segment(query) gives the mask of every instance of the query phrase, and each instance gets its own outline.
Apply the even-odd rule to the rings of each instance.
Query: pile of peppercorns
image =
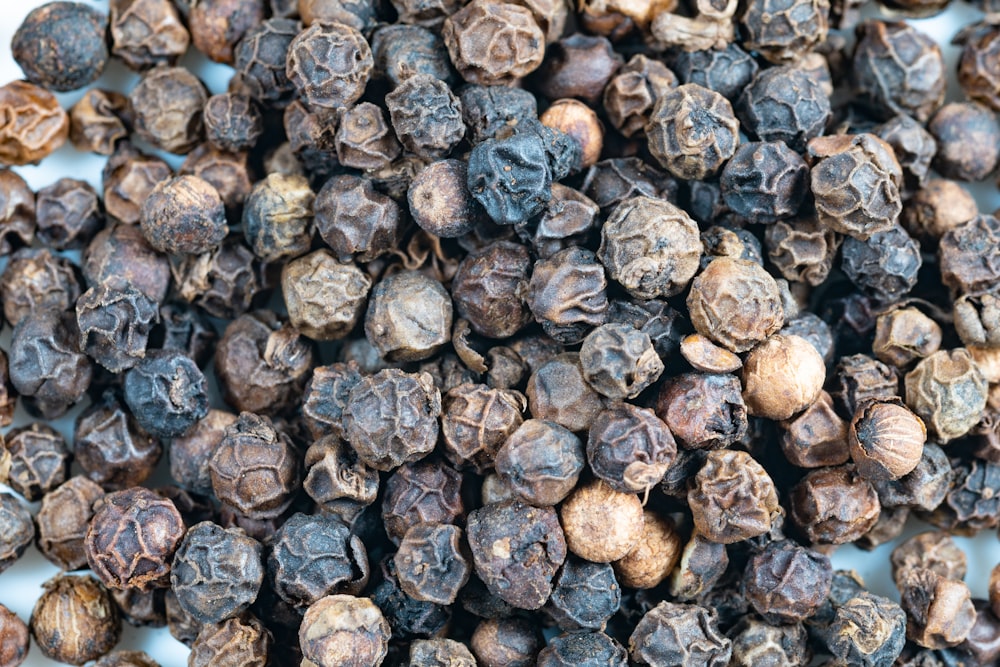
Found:
[[[51,2],[29,13],[10,46],[26,78],[0,87],[0,166],[35,164],[64,143],[107,157],[101,191],[68,177],[34,193],[14,169],[0,169],[0,299],[12,342],[0,355],[0,425],[10,426],[19,403],[36,421],[6,431],[0,450],[0,498],[0,573],[34,545],[64,573],[47,582],[28,624],[37,650],[56,661],[105,667],[156,667],[156,656],[114,650],[123,624],[164,627],[191,648],[188,666],[427,667],[805,666],[966,667],[1000,661],[1000,565],[992,573],[988,600],[971,599],[965,555],[952,538],[1000,526],[1000,220],[979,210],[962,182],[989,179],[1000,159],[1000,3],[978,0],[987,18],[962,30],[958,82],[968,101],[945,103],[947,72],[939,46],[905,21],[859,20],[860,0],[579,0],[390,0],[110,0],[108,15],[80,2]],[[899,538],[910,516],[935,526],[897,545],[890,560],[900,602],[870,593],[854,572],[833,570],[828,554],[844,543],[870,550]],[[113,57],[142,76],[127,94],[93,87],[66,112],[54,94],[94,84]],[[21,665],[29,648],[29,627],[0,604],[0,667]],[[235,69],[227,92],[214,95],[179,60],[191,47]],[[884,0],[892,14],[921,18],[944,10],[950,0]],[[76,409],[72,444],[49,424]],[[171,485],[150,488],[160,461],[168,464]],[[175,174],[163,153],[187,156]]]

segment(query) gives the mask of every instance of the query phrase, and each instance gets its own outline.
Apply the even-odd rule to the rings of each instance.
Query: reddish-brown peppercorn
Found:
[[[29,648],[29,633],[27,625],[10,610],[6,606],[0,605],[0,667],[17,667],[25,661]]]
[[[745,360],[742,375],[744,389],[743,394],[749,414],[777,420],[788,419],[805,409],[817,399],[825,382],[826,372],[824,361],[814,346],[800,336],[775,334],[749,352]]]
[[[711,540],[727,544],[762,535],[771,529],[772,521],[778,510],[778,503],[774,483],[760,464],[745,452],[732,450],[716,450],[709,453],[704,465],[695,476],[693,486],[687,496],[695,526],[699,533]]]
[[[59,575],[43,584],[44,591],[33,608],[30,624],[32,634],[38,647],[45,656],[58,662],[80,665],[100,657],[112,649],[119,639],[121,632],[121,622],[116,606],[105,588],[90,576]]]
[[[0,88],[0,112],[3,116],[3,121],[0,125],[0,165],[24,165],[38,162],[62,145],[68,137],[70,127],[69,116],[61,107],[53,94],[27,81],[13,81]]]
[[[877,522],[880,512],[879,500],[874,487],[850,466],[839,466],[818,469],[810,472],[792,488],[790,495],[790,515],[793,522],[813,544],[842,544],[856,540],[869,531]]]
[[[186,69],[177,67],[162,67],[153,69],[145,75],[129,96],[130,106],[134,116],[135,130],[138,135],[155,146],[172,153],[187,154],[203,139],[204,128],[202,114],[208,96],[203,83],[193,74]]]
[[[466,81],[486,85],[508,84],[534,71],[542,64],[545,48],[545,36],[528,8],[492,0],[474,0],[444,20],[442,36],[453,64]]]
[[[849,434],[850,453],[860,475],[872,481],[899,479],[913,470],[919,464],[926,436],[926,430],[921,420],[898,400],[894,402],[869,402],[859,408],[851,423]]]

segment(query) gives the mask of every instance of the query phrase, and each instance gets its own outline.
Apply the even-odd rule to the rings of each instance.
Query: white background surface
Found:
[[[0,576],[0,601],[27,622],[42,583],[59,572],[32,547],[23,558]],[[65,176],[87,180],[101,192],[100,179],[105,157],[76,152],[68,143],[38,166],[16,168],[35,191]],[[940,43],[948,63],[949,99],[959,99],[960,93],[954,75],[958,49],[949,43],[959,28],[981,18],[981,13],[967,5],[956,2],[946,13],[929,19],[911,21],[920,29]],[[872,591],[899,600],[889,573],[888,557],[893,545],[885,545],[868,554],[851,546],[841,547],[832,557],[835,568],[853,568],[861,574]],[[118,649],[145,650],[164,667],[186,666],[187,647],[173,639],[165,629],[135,629],[125,623],[123,637]],[[968,555],[968,575],[966,579],[976,597],[985,597],[989,571],[1000,559],[1000,547],[996,532],[989,531],[974,539],[955,538]],[[26,14],[35,7],[44,4],[44,0],[0,0],[0,84],[23,77],[10,54],[9,41]],[[212,93],[224,92],[232,70],[209,62],[192,48],[181,63],[200,75]],[[101,79],[94,85],[127,93],[139,78],[119,63],[112,61]],[[977,196],[982,212],[993,212],[1000,204],[1000,195],[992,182],[967,186]],[[55,425],[71,444],[73,419],[83,407],[79,406]],[[42,667],[58,664],[44,658],[33,644],[25,667]],[[81,96],[83,91],[58,95],[67,110]],[[912,521],[903,537],[928,529],[926,525]],[[20,408],[13,426],[21,426],[33,420]],[[8,348],[10,331],[7,325],[0,336],[0,347]],[[90,0],[88,4],[107,12],[107,0]],[[182,160],[174,156],[163,156],[176,168]],[[38,504],[31,504],[32,512],[37,512]]]

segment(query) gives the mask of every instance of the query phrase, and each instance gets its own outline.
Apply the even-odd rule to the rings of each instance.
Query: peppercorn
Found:
[[[61,146],[68,137],[70,125],[68,114],[61,108],[57,99],[51,92],[26,81],[13,81],[0,87],[0,110],[7,120],[0,130],[0,164],[5,166],[37,163]]]
[[[46,246],[57,249],[74,249],[85,245],[96,232],[103,226],[104,216],[96,191],[86,182],[67,178],[63,178],[51,185],[38,191],[36,202],[38,239]]]
[[[992,110],[976,102],[956,102],[943,105],[928,122],[928,129],[937,141],[938,148],[933,165],[943,177],[966,181],[977,181],[985,179],[996,167],[1000,154],[993,142],[1000,138],[1000,127]],[[972,136],[978,137],[975,141],[969,140]]]
[[[121,633],[121,622],[115,606],[106,589],[91,576],[59,575],[43,584],[44,591],[36,603],[31,616],[30,627],[36,643],[45,656],[55,661],[78,665],[94,660],[111,650],[118,641]]]
[[[190,41],[190,36],[181,19],[174,4],[167,0],[110,0],[110,30],[112,54],[118,57],[131,69],[141,71],[159,64],[172,65],[186,52]]]
[[[38,534],[36,543],[43,556],[58,567],[67,570],[79,569],[87,565],[84,542],[88,526],[93,514],[93,505],[105,494],[99,486],[83,476],[74,476],[62,485],[46,494],[42,499],[41,507],[36,518]]]
[[[338,665],[364,666],[381,664],[387,652],[390,633],[389,625],[378,607],[366,598],[358,598],[348,595],[329,595],[310,606],[303,617],[299,635],[304,658],[319,667],[334,667]]]
[[[903,588],[910,574],[928,571],[945,578],[960,581],[964,579],[967,571],[967,563],[966,554],[962,551],[949,534],[942,531],[927,531],[916,535],[900,543],[892,552],[890,558],[893,579],[899,588]]]
[[[852,465],[821,468],[811,471],[790,490],[790,516],[793,522],[813,544],[842,544],[854,541],[869,531],[878,519],[880,511],[879,499],[872,484],[856,472]]]
[[[532,79],[541,94],[550,99],[577,98],[588,104],[594,104],[599,100],[607,83],[623,63],[623,58],[615,52],[609,40],[603,37],[576,33],[552,43],[546,50],[544,62]]]
[[[550,420],[574,432],[587,430],[604,405],[604,399],[584,379],[578,353],[566,353],[556,357],[544,364],[533,373],[529,379],[525,392],[528,399],[531,415],[537,419]]]
[[[158,158],[138,152],[126,141],[120,141],[111,155],[102,174],[104,202],[107,213],[110,217],[130,227],[140,222],[142,207],[146,199],[156,186],[172,176],[172,171],[166,163]],[[137,224],[134,233],[140,235]],[[112,233],[107,228],[104,233]]]
[[[462,475],[446,464],[432,459],[424,460],[398,467],[386,481],[382,507],[382,517],[386,533],[392,542],[398,544],[410,526],[420,522],[435,523],[455,523],[465,512],[461,493]]]
[[[401,225],[401,214],[399,205],[392,199],[376,191],[370,180],[355,176],[343,175],[334,177],[327,181],[317,194],[314,207],[317,228],[321,237],[333,250],[338,259],[345,262],[353,257],[361,262],[369,262],[387,253],[397,244]]]
[[[777,420],[788,419],[810,406],[820,394],[825,378],[825,365],[818,351],[804,339],[794,335],[775,334],[749,352],[745,360],[742,375],[744,389],[743,396],[749,414]]]
[[[502,139],[487,139],[475,146],[469,156],[467,182],[468,189],[495,223],[503,225],[509,225],[523,222],[539,213],[550,199],[553,176],[546,153],[546,145],[538,135],[524,131]],[[487,2],[491,0],[474,0],[474,2]]]
[[[963,348],[937,351],[922,360],[905,378],[907,404],[926,424],[929,432],[942,444],[966,434],[975,424],[985,406],[987,385],[983,375],[967,350]]]
[[[619,610],[622,593],[610,564],[587,562],[570,554],[554,578],[552,592],[545,609],[561,629],[568,632],[575,632],[588,629],[598,630],[604,627],[608,620]]]
[[[802,624],[784,625],[772,625],[749,616],[740,622],[733,632],[732,640],[733,644],[732,665],[742,667],[752,667],[758,664],[794,665],[807,663],[810,652],[807,633]]]
[[[482,667],[530,667],[536,664],[538,655],[544,644],[537,627],[521,618],[510,617],[484,620],[477,625],[470,640],[471,649]]]
[[[474,667],[478,664],[470,651],[465,645],[455,640],[439,638],[426,640],[418,639],[410,643],[410,664],[417,665],[425,665],[429,667]]]
[[[158,148],[177,154],[187,154],[203,139],[204,129],[202,114],[208,97],[203,83],[186,69],[177,67],[160,67],[147,72],[129,96],[130,107],[134,116],[135,131],[142,138]]]
[[[5,296],[3,307],[5,319],[15,327],[26,317],[41,310],[51,309],[60,311],[72,308],[80,296],[81,290],[73,262],[46,249],[23,248],[12,255],[0,277],[0,288]]]
[[[74,314],[57,310],[40,310],[27,315],[15,326],[10,345],[10,379],[15,388],[24,399],[29,411],[36,412],[47,419],[53,419],[63,414],[83,396],[89,387],[93,373],[91,363],[78,347],[79,337]]]
[[[418,361],[428,358],[441,349],[450,339],[452,320],[452,304],[450,296],[441,283],[415,270],[397,273],[382,280],[372,290],[365,319],[365,334],[369,341],[385,359],[393,361]]]
[[[833,399],[826,391],[822,391],[814,402],[799,415],[781,423],[783,431],[779,442],[785,458],[794,465],[807,468],[817,468],[842,464],[848,462],[850,455],[848,445],[848,425],[834,410]]]
[[[452,281],[451,293],[458,315],[468,321],[475,332],[491,338],[505,338],[515,334],[530,321],[531,313],[519,297],[520,284],[528,280],[531,263],[528,251],[524,246],[506,241],[497,241],[470,253],[459,265]]]
[[[2,481],[29,501],[37,501],[63,483],[66,479],[70,458],[65,439],[53,429],[42,423],[36,422],[26,426],[10,430],[5,437],[6,451],[9,457],[5,466],[7,470]]]
[[[735,42],[729,42],[724,48],[690,51],[685,49],[678,54],[672,65],[672,69],[683,83],[694,83],[719,93],[733,103],[754,79],[759,69],[757,62]]]
[[[500,477],[520,500],[539,507],[555,505],[564,499],[574,488],[585,464],[583,445],[579,439],[568,430],[552,422],[531,419],[524,422],[510,435],[496,454],[495,466]]]
[[[299,33],[288,45],[286,73],[288,78],[307,105],[315,109],[334,109],[350,105],[361,97],[374,65],[372,54],[368,43],[357,30],[341,23],[316,23]]]
[[[632,660],[639,665],[680,664],[702,664],[712,667],[718,667],[729,664],[732,650],[732,642],[722,634],[718,626],[718,616],[716,610],[696,605],[682,604],[664,601],[646,612],[636,626],[629,639],[629,653]]]
[[[29,649],[29,637],[27,625],[7,607],[0,605],[0,667],[17,667],[23,663],[27,656]]]
[[[625,557],[635,547],[642,535],[644,520],[641,503],[635,494],[617,492],[599,479],[579,486],[570,494],[561,507],[560,516],[568,548],[573,554],[594,562],[612,562]]]
[[[361,319],[361,312],[371,284],[367,275],[353,265],[339,263],[328,250],[319,250],[313,253],[289,262],[282,270],[282,292],[288,311],[290,323],[303,334],[315,340],[332,340],[345,337]]]
[[[400,154],[401,148],[385,118],[380,108],[368,102],[362,102],[346,110],[341,117],[335,137],[335,143],[338,161],[345,166],[358,169],[373,170],[389,166]]]
[[[833,573],[829,559],[821,554],[786,540],[772,542],[750,559],[744,574],[743,589],[748,600],[757,612],[768,622],[779,624],[796,623],[813,616],[830,593]]]
[[[957,645],[967,637],[975,622],[976,614],[968,587],[962,582],[944,577],[930,570],[915,569],[907,571],[900,582],[901,596],[901,605],[907,614],[907,637],[921,646],[934,649],[939,649]]]
[[[903,506],[932,511],[940,505],[952,487],[953,482],[951,466],[947,456],[942,448],[932,443],[926,443],[919,463],[913,471],[896,481],[876,481],[874,485],[883,507],[898,507]]]
[[[866,592],[860,592],[836,608],[834,619],[823,633],[825,642],[834,657],[845,662],[865,667],[873,667],[877,665],[892,664],[902,651],[906,640],[906,616],[901,607],[889,599]]]
[[[250,667],[263,667],[267,664],[272,642],[272,635],[257,618],[249,614],[244,617],[230,618],[219,624],[203,625],[191,644],[191,650],[188,661],[190,667],[209,667],[223,660]]]
[[[394,557],[398,579],[403,590],[414,599],[444,605],[453,604],[460,590],[469,579],[470,567],[463,542],[461,529],[454,525],[421,523],[408,529]]]
[[[457,11],[448,11],[441,33],[453,65],[467,82],[487,85],[507,84],[532,72],[542,64],[545,47],[545,36],[528,8],[493,0],[474,0]]]
[[[646,129],[650,152],[664,168],[676,177],[691,180],[700,180],[718,173],[726,161],[733,156],[737,146],[739,125],[728,100],[717,93],[696,84],[685,84],[664,93],[657,101],[651,113],[649,123]]]
[[[11,494],[4,492],[0,492],[0,546],[0,573],[9,568],[21,558],[35,536],[35,529],[30,512]]]
[[[110,490],[119,490],[138,485],[150,477],[162,453],[160,443],[139,426],[138,421],[126,408],[119,397],[109,389],[77,418],[74,433],[73,454],[87,478]]]
[[[300,484],[298,454],[288,435],[275,429],[273,423],[266,417],[243,411],[236,421],[225,429],[223,438],[211,456],[209,468],[213,490],[220,501],[250,518],[267,519],[280,515],[289,507]]]
[[[752,142],[741,145],[735,152],[722,171],[720,180],[722,196],[727,206],[734,212],[752,222],[767,223],[792,216],[798,211],[808,188],[806,181],[808,169],[803,159],[782,142]]]
[[[709,452],[704,465],[695,476],[688,498],[697,531],[711,540],[727,544],[758,536],[770,530],[773,518],[778,510],[777,496],[774,484],[765,469],[745,452],[724,449]]]
[[[618,581],[625,587],[640,589],[653,589],[668,578],[680,559],[683,546],[681,538],[673,521],[647,509],[644,513],[642,533],[635,547],[624,557],[613,563],[614,571]]]
[[[779,66],[761,70],[744,89],[735,105],[738,114],[746,130],[763,142],[782,141],[796,152],[803,152],[808,142],[822,134],[831,114],[830,101],[819,82],[795,66]]]
[[[123,619],[130,625],[134,627],[150,627],[157,628],[166,626],[165,601],[166,589],[155,589],[144,592],[134,589],[110,590],[111,595]],[[115,656],[122,652],[116,652],[108,657]],[[146,667],[141,663],[138,667]]]
[[[108,16],[81,3],[56,1],[40,6],[30,12],[15,32],[11,44],[11,51],[14,59],[24,72],[26,80],[54,91],[63,92],[79,89],[96,80],[101,74],[108,60],[108,51],[105,39]]]
[[[425,74],[414,74],[398,85],[385,99],[395,134],[404,148],[418,156],[427,159],[439,159],[445,157],[463,139],[465,128],[462,119],[460,102],[452,93],[445,82]]]
[[[607,306],[606,281],[603,269],[592,252],[578,247],[571,247],[556,253],[547,259],[536,262],[528,285],[527,302],[532,314],[546,333],[563,344],[572,344],[582,341],[590,329],[603,323],[606,317]]]

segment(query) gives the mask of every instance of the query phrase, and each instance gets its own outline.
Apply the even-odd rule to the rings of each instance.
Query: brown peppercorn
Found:
[[[142,71],[160,64],[173,65],[187,50],[190,40],[190,36],[173,3],[168,0],[110,0],[110,32],[112,47],[112,54],[118,57],[130,68],[137,71]]]
[[[349,361],[315,368],[304,392],[301,409],[304,424],[314,439],[320,439],[328,434],[339,438],[343,436],[342,413],[350,391],[362,378],[357,362]]]
[[[145,652],[137,651],[115,651],[104,656],[95,663],[94,667],[161,667],[158,663],[148,656]]]
[[[646,509],[644,516],[641,535],[635,547],[623,558],[613,562],[615,575],[622,586],[639,589],[648,589],[655,588],[667,578],[680,560],[682,550],[684,545],[672,520]]]
[[[718,173],[726,161],[734,155],[739,142],[739,125],[729,101],[719,94],[697,84],[686,84],[669,90],[658,99],[652,111],[646,131],[650,152],[664,168],[676,177],[689,180],[703,180]]]
[[[4,294],[3,313],[7,321],[14,326],[33,313],[49,309],[60,311],[72,309],[79,297],[81,291],[74,265],[70,260],[47,249],[22,248],[10,256],[7,265],[0,276],[0,290]]]
[[[144,590],[165,586],[169,580],[170,562],[177,547],[184,535],[186,528],[180,514],[174,504],[151,490],[140,487],[132,488],[109,494],[98,502],[85,539],[85,547],[88,564],[107,586],[118,589],[133,588]]]
[[[975,294],[992,291],[996,283],[998,275],[994,259],[996,251],[993,241],[1000,232],[1000,222],[993,215],[978,215],[967,222],[945,232],[940,239],[939,255],[942,283],[958,294]]]
[[[38,162],[61,146],[67,139],[70,126],[69,117],[52,93],[26,81],[13,81],[0,88],[0,110],[5,120],[0,126],[0,165],[26,165]]]
[[[849,437],[850,452],[859,474],[872,481],[883,481],[899,479],[910,472],[919,464],[926,436],[926,430],[922,421],[897,399],[896,401],[870,402],[860,406],[851,423]]]
[[[937,178],[931,178],[923,185],[904,206],[900,221],[910,234],[923,242],[934,244],[949,231],[975,218],[978,214],[978,207],[973,197],[962,185],[955,181]]]
[[[747,430],[747,412],[738,378],[728,374],[685,373],[669,379],[662,385],[656,401],[656,413],[667,425],[682,447],[689,449],[716,449],[726,447],[743,438]]]
[[[64,438],[57,431],[42,423],[36,422],[28,425],[10,430],[5,436],[9,470],[6,475],[0,475],[1,480],[31,503],[37,501],[63,483],[67,476],[70,455]]]
[[[153,248],[167,254],[198,254],[216,248],[228,232],[223,202],[217,190],[205,180],[195,176],[183,175],[160,183],[150,193],[142,205],[140,223],[144,236]]]
[[[452,322],[452,301],[447,291],[437,280],[417,271],[403,271],[382,279],[372,290],[365,319],[365,334],[369,341],[378,351],[381,357],[390,361],[418,361],[431,357],[450,341]]]
[[[457,467],[473,467],[482,474],[492,467],[498,451],[503,444],[523,423],[523,413],[527,406],[527,400],[521,393],[507,389],[493,388],[480,384],[463,384],[449,390],[443,399],[443,410],[441,421],[444,455]]]
[[[677,86],[678,82],[676,75],[661,62],[638,53],[618,70],[605,87],[603,95],[603,107],[612,125],[625,137],[634,137],[644,132],[651,112],[656,103],[668,90]]]
[[[778,501],[774,483],[761,465],[745,452],[725,449],[709,452],[705,463],[695,476],[688,498],[696,530],[707,538],[720,543],[729,544],[761,535],[771,530],[772,522],[779,510]]]
[[[778,624],[796,623],[807,619],[817,612],[830,595],[833,577],[832,565],[827,557],[788,540],[782,540],[770,543],[750,559],[744,572],[743,591],[754,609],[768,622]]]
[[[627,324],[603,324],[589,333],[584,339],[580,349],[580,362],[585,380],[599,393],[611,399],[634,398],[658,379],[664,368],[663,363],[654,349],[648,335]]]
[[[863,354],[841,357],[835,369],[834,386],[831,390],[831,394],[836,401],[841,414],[848,418],[852,418],[858,408],[868,400],[888,399],[899,396],[899,376],[895,369],[873,358]]]
[[[596,104],[600,99],[606,84],[623,64],[623,58],[613,48],[610,41],[604,37],[576,33],[552,43],[547,49],[544,62],[533,78],[534,84],[542,95],[552,100],[564,98],[578,98],[591,105]]]
[[[267,665],[272,643],[272,635],[256,617],[247,614],[244,618],[230,618],[218,624],[203,625],[191,644],[191,652],[188,659],[188,667],[210,667],[229,664],[247,667],[263,667]]]
[[[574,432],[585,431],[590,427],[599,412],[603,409],[605,401],[585,380],[578,353],[564,353],[541,365],[529,378],[525,392],[528,399],[531,415],[535,418],[555,422]]]
[[[185,301],[197,306],[208,315],[226,319],[241,316],[249,310],[253,299],[261,290],[260,263],[240,237],[230,235],[216,249],[199,255],[171,256],[170,266],[174,279],[176,295]],[[195,360],[202,366],[204,360],[195,356]],[[188,350],[186,341],[183,346],[183,352]]]
[[[607,314],[607,283],[603,269],[592,252],[578,247],[571,247],[557,253],[547,259],[536,262],[527,289],[527,302],[533,315],[546,333],[564,345],[570,345],[582,341],[588,331],[604,322]]]
[[[527,280],[532,265],[527,247],[507,241],[497,241],[471,253],[460,263],[452,282],[452,296],[459,316],[469,321],[472,329],[481,335],[493,338],[506,338],[516,333],[530,321],[531,314],[519,296],[520,284]]]
[[[359,598],[348,595],[331,595],[321,599],[307,609],[298,633],[304,659],[317,667],[367,667],[381,664],[388,651],[388,643],[391,632],[389,624],[378,607],[369,598]]]
[[[159,319],[158,305],[134,286],[122,280],[111,285],[103,284],[88,290],[77,300],[76,307],[77,322],[80,333],[80,348],[98,363],[111,372],[118,373],[134,366],[144,357],[150,332]]]
[[[204,84],[194,75],[186,69],[178,67],[159,67],[148,72],[130,94],[129,100],[134,119],[136,133],[154,146],[175,154],[186,154],[203,140],[204,128],[202,113],[208,97]]]
[[[485,215],[467,188],[467,163],[460,160],[448,159],[433,162],[418,173],[411,182],[407,194],[407,199],[412,217],[421,228],[430,233],[443,238],[456,238],[468,233]]]
[[[69,137],[75,148],[81,151],[88,151],[103,155],[111,155],[118,141],[128,137],[130,122],[127,97],[117,92],[94,88],[87,91],[80,100],[71,107],[69,114],[71,124]],[[169,0],[161,0],[169,6]]]
[[[587,459],[595,475],[617,491],[629,493],[645,492],[660,481],[676,456],[676,445],[669,429],[651,410],[624,403],[617,402],[598,414],[590,429],[587,444]]]
[[[209,144],[202,144],[192,151],[181,165],[179,174],[199,177],[213,186],[217,191],[228,211],[235,212],[241,208],[254,185],[251,181],[254,176],[249,165],[249,154],[245,152],[230,153],[222,151]]]
[[[181,486],[193,492],[208,495],[213,493],[209,468],[209,460],[223,439],[225,429],[237,420],[237,415],[221,410],[210,409],[207,415],[196,423],[187,433],[170,441],[169,453],[171,477]]]
[[[75,476],[43,497],[41,507],[36,518],[38,532],[36,544],[43,556],[62,570],[75,570],[85,567],[87,563],[84,542],[89,524],[92,517],[94,504],[104,496],[103,490],[95,483],[83,476]]]
[[[58,662],[80,665],[100,657],[112,649],[118,641],[121,633],[121,623],[116,606],[105,588],[91,576],[81,576],[59,575],[43,584],[44,591],[34,606],[30,622],[31,631],[40,650],[47,657]]]
[[[465,133],[461,104],[445,82],[427,74],[415,74],[406,79],[384,97],[396,137],[405,149],[418,157],[430,160],[445,158],[463,138]]]
[[[908,575],[916,571],[931,571],[944,578],[960,581],[965,578],[967,571],[967,556],[949,534],[943,531],[927,531],[916,535],[900,543],[892,552],[890,558],[893,579],[897,586],[902,588]]]
[[[1000,44],[997,39],[1000,35],[995,26],[987,22],[983,24],[973,24],[958,33],[952,43],[962,43],[962,51],[958,66],[958,80],[966,96],[975,101],[986,105],[995,110],[1000,109],[1000,80],[995,65],[994,57]]]
[[[543,607],[551,592],[553,576],[566,558],[566,544],[556,511],[552,508],[537,508],[515,501],[507,501],[497,504],[487,505],[469,514],[467,526],[468,539],[477,573],[492,593],[516,608],[529,610]]]
[[[283,323],[272,311],[255,311],[236,318],[227,326],[218,344],[215,359],[215,370],[226,402],[241,411],[256,412],[269,415],[278,414],[297,404],[313,364],[313,346],[287,323]]]
[[[986,381],[971,355],[964,347],[951,350],[942,350],[934,353],[919,362],[916,367],[905,376],[906,404],[926,424],[929,434],[943,444],[968,433],[979,419],[985,406],[988,386]]]
[[[728,373],[738,371],[742,366],[742,360],[735,354],[717,345],[704,336],[696,333],[684,337],[680,342],[679,350],[686,361],[697,370],[706,373]]]
[[[770,0],[755,0],[748,4],[741,17],[741,23],[748,37],[741,45],[748,51],[757,51],[768,61],[778,64],[794,61],[826,40],[828,29],[828,17],[830,6],[827,0],[797,0],[791,3],[777,2]]]
[[[315,340],[333,340],[342,338],[349,334],[360,320],[371,283],[370,278],[353,264],[340,264],[329,251],[322,249],[291,261],[282,268],[282,292],[288,311],[290,323],[304,335]]]
[[[976,613],[968,586],[963,582],[948,578],[926,569],[908,570],[900,582],[901,606],[907,614],[907,638],[921,646],[933,649],[941,649],[957,645],[966,639],[975,623]]]
[[[643,534],[644,519],[641,501],[635,494],[618,492],[602,481],[596,480],[577,487],[561,505],[560,518],[569,550],[580,557],[593,562],[613,562],[625,557],[635,548]]]
[[[370,179],[349,175],[338,175],[328,180],[317,194],[315,204],[316,226],[321,237],[333,250],[335,255],[343,262],[353,258],[361,262],[369,262],[388,253],[397,245],[402,223],[399,205],[391,198],[376,191]]]
[[[890,145],[872,134],[820,136],[808,142],[808,155],[811,160],[811,190],[815,199],[819,223],[839,233],[848,235],[863,241],[875,233],[889,231],[903,210],[899,191],[902,181],[902,171]]]
[[[359,503],[364,506],[370,505],[376,498],[379,486],[378,472],[364,464],[350,446],[335,436],[329,435],[315,441],[306,452],[305,463],[307,474],[303,482],[303,489],[320,507],[333,511],[349,502]]]
[[[523,422],[507,439],[497,452],[495,463],[497,474],[519,500],[538,507],[551,506],[559,503],[573,490],[585,465],[583,443],[571,432],[555,423],[536,419],[530,419]]]
[[[784,322],[784,312],[777,283],[759,264],[751,261],[720,257],[711,261],[692,283],[687,302],[692,323],[698,332],[734,352],[746,352],[779,330]]]
[[[389,166],[401,154],[401,147],[385,118],[383,111],[377,106],[369,102],[362,102],[349,108],[342,114],[335,136],[335,143],[338,161],[344,166],[364,170],[375,170]]]
[[[666,201],[643,196],[624,200],[616,206],[602,228],[601,243],[598,255],[612,279],[617,281],[633,296],[640,299],[674,296],[684,290],[697,271],[703,250],[697,225],[683,210]]]
[[[107,16],[96,9],[77,2],[58,1],[45,3],[29,12],[11,39],[11,54],[24,73],[26,80],[57,92],[73,91],[90,84],[100,76],[108,60],[108,52],[105,36]]]
[[[882,361],[903,368],[918,359],[924,358],[939,350],[942,339],[942,330],[936,322],[916,308],[908,307],[894,310],[879,316],[876,321],[875,339],[872,345],[873,353]]]
[[[432,451],[438,438],[439,430],[438,419],[441,413],[441,396],[428,373],[412,374],[395,369],[386,369],[365,378],[352,388],[343,411],[343,424],[345,437],[365,463],[379,470],[388,471],[403,464],[419,460]]]
[[[554,102],[539,118],[540,122],[544,125],[567,135],[579,144],[582,157],[581,167],[590,167],[600,159],[603,148],[603,127],[594,111],[582,102],[574,99],[562,99]]]
[[[742,375],[744,389],[743,395],[749,414],[777,420],[789,419],[811,405],[819,396],[826,378],[825,363],[816,348],[803,338],[793,335],[775,334],[749,352],[745,359]]]
[[[783,432],[779,441],[785,458],[793,465],[806,468],[817,468],[845,463],[851,458],[848,443],[848,423],[835,412],[832,396],[823,390],[814,402],[801,413],[792,419],[781,423]]]
[[[456,523],[465,512],[461,493],[462,475],[444,462],[426,459],[415,463],[401,465],[386,481],[382,509],[382,518],[388,538],[396,545],[403,538],[408,528],[417,523]]]
[[[859,475],[851,465],[815,469],[811,471],[790,490],[790,518],[812,544],[842,544],[856,540],[868,532],[877,522],[880,511],[879,499],[872,484]]]
[[[0,256],[8,255],[15,248],[31,244],[35,230],[35,194],[24,180],[15,171],[0,168]]]
[[[288,47],[286,73],[289,81],[293,84],[306,105],[315,110],[336,109],[349,106],[361,97],[370,77],[374,64],[370,47],[359,31],[341,23],[316,23],[299,33]]]
[[[362,32],[368,32],[375,21],[375,4],[367,0],[285,0],[290,7],[290,14],[296,13],[307,26],[319,22],[337,22],[347,24]],[[272,7],[272,14],[277,14]]]
[[[29,633],[27,625],[7,607],[0,605],[0,667],[17,667],[25,661],[29,650]]]
[[[21,558],[35,536],[35,529],[30,512],[21,503],[16,497],[9,493],[0,492],[0,573],[12,566]]]
[[[36,203],[37,207],[37,237],[46,246],[57,249],[74,249],[83,246],[103,226],[104,216],[97,193],[87,182],[63,177],[53,184],[38,191]]]
[[[875,133],[892,147],[903,172],[903,183],[900,191],[905,199],[909,199],[925,185],[929,174],[931,162],[937,149],[936,141],[921,123],[906,115],[898,115],[873,129]]]
[[[471,568],[462,537],[462,530],[455,525],[419,523],[409,529],[400,544],[394,560],[400,585],[406,593],[416,600],[443,605],[449,605],[454,603],[460,590],[468,580]]]
[[[158,440],[142,429],[118,396],[108,390],[103,397],[88,408],[77,418],[74,433],[73,451],[77,462],[87,477],[108,490],[119,490],[139,485],[151,476],[162,453],[162,448]]]
[[[211,456],[209,468],[213,490],[220,501],[251,519],[267,519],[279,516],[289,507],[300,484],[300,468],[299,453],[289,437],[284,432],[276,430],[270,418],[243,411],[237,420],[225,429],[224,436]]]
[[[265,11],[264,0],[214,0],[210,2],[193,2],[187,20],[194,46],[212,60],[220,63],[233,64],[235,46],[246,33],[263,21]]]
[[[477,663],[475,658],[465,644],[449,639],[438,638],[426,640],[418,639],[410,643],[410,664],[417,665],[425,665],[429,667],[476,667]]]
[[[783,221],[767,226],[765,232],[765,242],[769,258],[772,264],[778,268],[784,278],[791,281],[801,281],[813,286],[817,286],[825,282],[833,265],[842,238],[834,231],[819,223],[814,215]]]
[[[927,127],[938,143],[938,149],[932,166],[944,177],[964,181],[977,181],[985,179],[995,168],[1000,158],[1000,125],[993,110],[977,102],[953,102],[940,107],[930,120]]]
[[[542,64],[545,48],[545,36],[529,9],[513,4],[489,0],[474,0],[446,18],[442,30],[442,37],[455,67],[466,82],[487,85],[508,84],[532,72]]]

